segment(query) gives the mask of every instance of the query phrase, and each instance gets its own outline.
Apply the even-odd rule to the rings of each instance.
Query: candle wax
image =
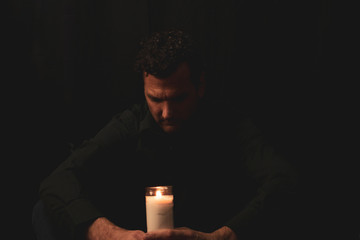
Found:
[[[156,196],[146,196],[146,208],[147,228],[147,232],[160,229],[170,229],[174,228],[173,219],[173,195],[158,195]]]

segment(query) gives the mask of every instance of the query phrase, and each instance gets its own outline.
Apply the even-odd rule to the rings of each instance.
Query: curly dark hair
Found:
[[[204,65],[200,48],[198,44],[189,34],[182,30],[178,29],[173,29],[165,31],[153,33],[150,37],[140,43],[140,49],[136,58],[135,65],[135,70],[142,74],[145,72],[160,78],[168,77],[175,72],[180,63],[187,62],[189,65],[191,73],[191,79],[196,86],[199,82],[201,73],[204,69]]]

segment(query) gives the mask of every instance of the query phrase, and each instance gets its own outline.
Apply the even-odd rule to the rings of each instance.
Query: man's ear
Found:
[[[200,76],[200,80],[198,88],[198,95],[201,99],[205,94],[206,86],[205,74],[203,71]]]

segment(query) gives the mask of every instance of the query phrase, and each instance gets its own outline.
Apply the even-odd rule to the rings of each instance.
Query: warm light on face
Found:
[[[180,131],[192,117],[196,111],[203,92],[203,84],[199,84],[199,88],[196,88],[190,77],[190,69],[187,63],[184,63],[179,65],[176,71],[171,75],[165,78],[159,78],[151,74],[145,75],[144,78],[144,94],[150,111],[152,116],[156,122],[162,129],[165,132],[171,134]]]

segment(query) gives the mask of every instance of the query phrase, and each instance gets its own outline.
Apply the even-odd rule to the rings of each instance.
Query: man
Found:
[[[159,240],[174,239],[235,240],[250,236],[255,237],[265,231],[269,231],[269,221],[278,222],[281,207],[286,203],[288,194],[294,184],[295,176],[291,167],[267,145],[260,133],[252,123],[234,109],[226,105],[210,103],[204,100],[206,83],[201,52],[190,36],[180,30],[172,30],[163,32],[155,33],[143,43],[136,62],[137,69],[143,74],[145,103],[141,105],[135,105],[117,115],[93,138],[85,142],[78,148],[48,177],[44,180],[40,188],[40,196],[51,227],[78,239],[118,239]],[[175,229],[166,229],[145,233],[145,211],[144,192],[145,186],[173,185],[175,198],[174,213]],[[34,228],[40,229],[35,217]],[[50,235],[56,235],[53,230]]]

